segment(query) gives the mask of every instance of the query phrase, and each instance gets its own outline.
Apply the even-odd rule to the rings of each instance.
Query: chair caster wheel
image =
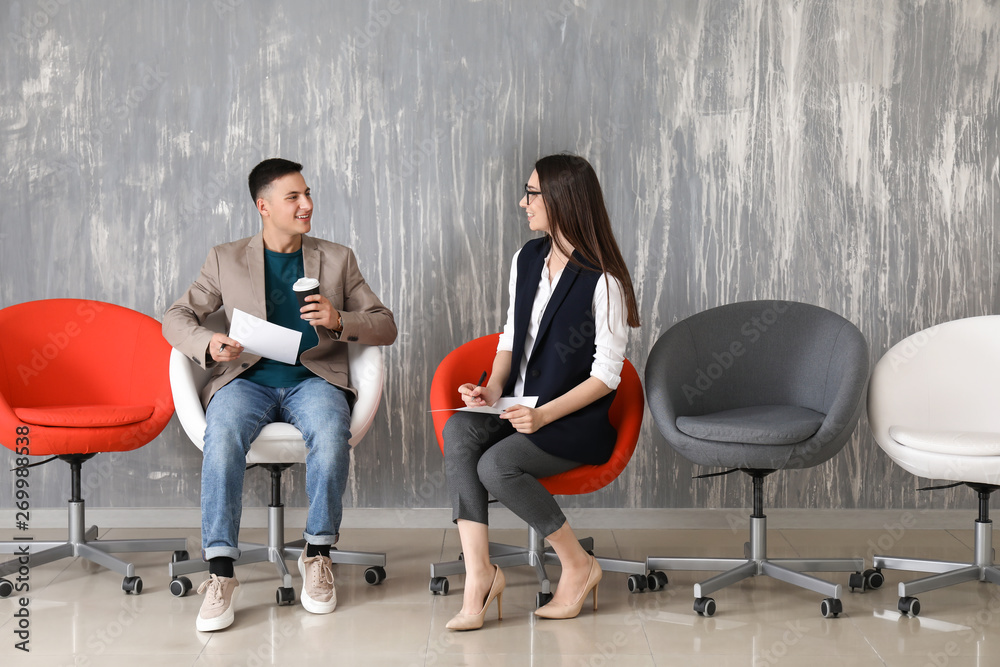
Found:
[[[182,576],[172,579],[169,585],[169,590],[174,597],[184,597],[192,588],[192,584],[189,578]]]
[[[141,578],[137,576],[125,577],[122,582],[122,589],[126,594],[139,595],[142,590],[142,582]]]
[[[445,577],[435,577],[430,580],[429,589],[432,594],[445,596],[448,595],[449,589],[449,580]]]
[[[377,585],[386,579],[386,573],[384,568],[380,566],[373,566],[365,570],[364,577],[367,584],[372,585]]]
[[[632,593],[636,593],[644,591],[647,587],[647,577],[644,575],[639,575],[635,574],[628,577],[627,582],[628,590]]]
[[[919,615],[920,609],[920,604],[918,599],[914,597],[900,597],[898,603],[898,609],[901,614],[909,614],[915,617]]]
[[[866,585],[868,589],[877,590],[884,584],[884,576],[880,569],[866,569],[863,574],[865,578]]]
[[[714,599],[710,597],[702,597],[700,598],[695,598],[693,608],[698,614],[706,617],[710,617],[714,615],[716,611],[716,603]]]
[[[554,595],[551,593],[538,592],[536,595],[536,609],[540,608],[551,601]]]
[[[867,583],[865,575],[860,572],[854,572],[849,577],[849,588],[851,592],[858,590],[864,592],[867,588]]]
[[[5,579],[0,579],[0,598],[7,598],[12,594],[13,590],[13,584],[9,581]]]
[[[292,605],[295,601],[295,596],[294,589],[290,587],[279,587],[276,591],[276,602],[278,606],[287,606]]]
[[[653,570],[647,576],[647,583],[649,590],[654,591],[664,589],[668,583],[668,576],[663,572]]]
[[[836,598],[826,598],[821,603],[820,611],[822,616],[825,618],[837,617],[843,611],[842,602]]]
[[[175,563],[183,561],[186,561],[190,559],[189,552],[185,550],[178,550],[173,552],[171,559],[171,562]]]

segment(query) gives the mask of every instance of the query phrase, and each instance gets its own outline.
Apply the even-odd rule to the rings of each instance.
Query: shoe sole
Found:
[[[307,593],[305,587],[305,582],[306,578],[304,565],[301,557],[297,562],[299,572],[303,582],[300,594],[300,597],[303,608],[313,614],[325,614],[333,612],[336,608],[337,603],[335,598],[329,602],[319,602],[311,598]]]
[[[196,623],[196,629],[201,632],[211,632],[220,630],[230,627],[234,621],[236,601],[240,593],[240,589],[236,588],[233,593],[228,610],[222,615],[218,617],[210,619],[202,619],[199,614]]]

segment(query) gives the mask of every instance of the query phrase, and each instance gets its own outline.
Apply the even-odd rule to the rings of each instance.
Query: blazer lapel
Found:
[[[303,234],[302,239],[303,265],[304,277],[320,279],[321,267],[321,254],[317,249],[314,239]]]
[[[544,337],[550,325],[555,313],[559,308],[569,293],[579,274],[580,269],[571,263],[567,264],[553,294],[550,298],[542,317],[536,338],[534,348],[536,350],[540,348],[539,343]]]
[[[252,238],[246,249],[246,260],[248,269],[251,298],[256,312],[248,313],[262,319],[266,319],[266,289],[264,259],[264,245],[261,232]]]
[[[526,269],[523,273],[518,269],[516,292],[519,296],[515,301],[515,348],[514,353],[519,355],[522,351],[519,344],[523,343],[529,324],[535,295],[539,281],[540,281],[545,260],[545,253],[539,253],[538,257],[526,265]]]

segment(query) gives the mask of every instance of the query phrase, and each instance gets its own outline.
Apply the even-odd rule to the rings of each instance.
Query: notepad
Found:
[[[491,406],[448,408],[433,410],[429,412],[450,411],[459,411],[490,414],[500,414],[506,410],[517,405],[533,408],[537,406],[538,396],[523,396],[521,397],[501,397],[496,403]]]

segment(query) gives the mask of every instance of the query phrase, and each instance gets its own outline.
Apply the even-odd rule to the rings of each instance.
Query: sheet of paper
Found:
[[[229,337],[241,343],[247,352],[278,361],[291,365],[295,363],[302,334],[298,331],[279,326],[256,317],[238,309],[234,309],[230,328]]]
[[[521,397],[501,397],[493,406],[450,408],[432,410],[429,412],[448,411],[460,411],[493,414],[500,414],[505,410],[516,405],[520,405],[533,408],[537,405],[538,396],[523,396]]]

